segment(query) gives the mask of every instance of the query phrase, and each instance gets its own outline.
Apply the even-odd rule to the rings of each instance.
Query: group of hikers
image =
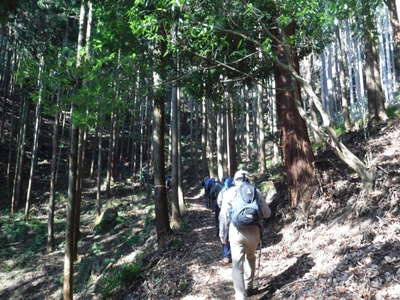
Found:
[[[222,244],[222,254],[223,258],[222,263],[227,264],[232,263],[232,277],[235,294],[235,299],[243,299],[254,294],[255,290],[253,287],[256,265],[256,250],[261,241],[263,224],[263,220],[271,216],[271,212],[266,198],[262,197],[261,193],[250,181],[250,177],[248,172],[244,170],[240,170],[235,173],[233,178],[227,177],[221,181],[215,178],[205,178],[202,183],[205,192],[204,197],[205,205],[214,211],[217,234]]]

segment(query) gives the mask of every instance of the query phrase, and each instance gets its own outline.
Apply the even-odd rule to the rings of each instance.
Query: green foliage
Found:
[[[273,182],[271,181],[265,181],[261,182],[258,186],[261,192],[266,193],[268,193],[270,189],[274,187]]]
[[[386,111],[387,114],[389,118],[394,119],[400,119],[400,106],[398,103],[397,105],[393,105],[387,108]]]
[[[113,294],[117,292],[120,287],[126,286],[138,277],[142,269],[142,265],[139,263],[127,263],[112,269],[109,273],[100,280],[99,285],[100,289],[99,291],[103,298],[110,298]]]
[[[339,137],[343,134],[346,133],[346,128],[345,130],[344,124],[333,128],[337,136]]]
[[[21,214],[17,214],[13,217],[6,217],[4,216],[0,218],[1,229],[0,234],[0,242],[2,246],[0,249],[0,262],[4,262],[8,260],[12,260],[12,265],[0,263],[0,269],[8,270],[11,267],[15,268],[29,266],[29,264],[35,257],[38,253],[44,251],[47,237],[47,225],[43,220],[35,219],[33,218],[27,221],[23,220],[23,216]]]
[[[320,142],[318,143],[314,143],[310,146],[312,146],[313,151],[317,151],[324,147],[325,145],[325,143],[324,142]]]

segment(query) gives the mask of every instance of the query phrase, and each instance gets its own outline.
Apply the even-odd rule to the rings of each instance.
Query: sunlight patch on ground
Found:
[[[192,231],[194,232],[200,232],[212,229],[215,227],[212,226],[204,226],[206,227],[197,228]]]

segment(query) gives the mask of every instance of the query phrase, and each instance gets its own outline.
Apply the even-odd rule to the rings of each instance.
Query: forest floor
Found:
[[[287,187],[280,179],[274,180],[278,194],[271,206],[273,214],[264,230],[262,248],[257,251],[256,294],[250,299],[400,299],[400,124],[396,122],[376,127],[373,132],[359,132],[347,134],[341,138],[352,151],[365,160],[377,175],[376,185],[370,193],[363,192],[357,175],[349,171],[330,150],[320,150],[316,156],[319,182],[307,222],[301,218],[296,218],[288,206]],[[115,207],[118,211],[117,225],[109,232],[100,234],[93,231],[94,217],[94,197],[93,182],[87,181],[82,209],[81,228],[82,234],[79,246],[79,255],[75,270],[75,299],[232,299],[234,294],[231,278],[231,266],[222,264],[222,249],[216,234],[213,212],[202,204],[202,192],[199,182],[192,181],[185,183],[185,198],[188,204],[188,210],[184,215],[182,228],[174,232],[165,250],[157,251],[154,227],[154,208],[151,199],[141,187],[134,184],[121,183],[113,187],[112,198],[107,200],[107,206]],[[58,249],[48,255],[45,251],[46,227],[46,204],[34,206],[31,221],[22,221],[22,215],[11,220],[4,215],[0,216],[0,299],[57,299],[61,298],[65,218],[65,199],[60,198],[57,205],[56,225]]]

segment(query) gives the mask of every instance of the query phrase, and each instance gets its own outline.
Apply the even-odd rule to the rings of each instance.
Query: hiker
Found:
[[[220,210],[222,206],[222,202],[224,193],[231,187],[233,186],[233,178],[229,177],[226,177],[224,181],[224,186],[218,195],[216,209],[216,213],[215,217],[216,217],[217,234],[219,237],[219,220]],[[229,237],[226,238],[226,243],[222,243],[223,259],[223,264],[227,264],[231,262],[232,262],[231,255],[231,253],[229,241]]]
[[[211,208],[211,202],[210,193],[212,188],[216,182],[219,182],[219,180],[214,178],[207,177],[203,180],[202,185],[204,188],[204,201],[207,208]]]
[[[271,212],[265,200],[262,196],[259,190],[249,183],[249,175],[247,171],[239,170],[234,174],[234,186],[228,189],[222,196],[222,205],[220,213],[220,239],[223,244],[227,244],[229,235],[232,258],[232,276],[235,293],[235,299],[243,299],[253,293],[253,281],[255,272],[256,258],[255,253],[261,237],[262,220],[269,217]]]
[[[224,185],[218,180],[219,181],[215,181],[210,190],[209,195],[210,208],[213,210],[215,218],[215,224],[217,232],[217,236],[219,236],[218,231],[219,233],[219,223],[218,218],[220,210],[220,208],[218,205],[217,201],[220,191],[223,189]]]

